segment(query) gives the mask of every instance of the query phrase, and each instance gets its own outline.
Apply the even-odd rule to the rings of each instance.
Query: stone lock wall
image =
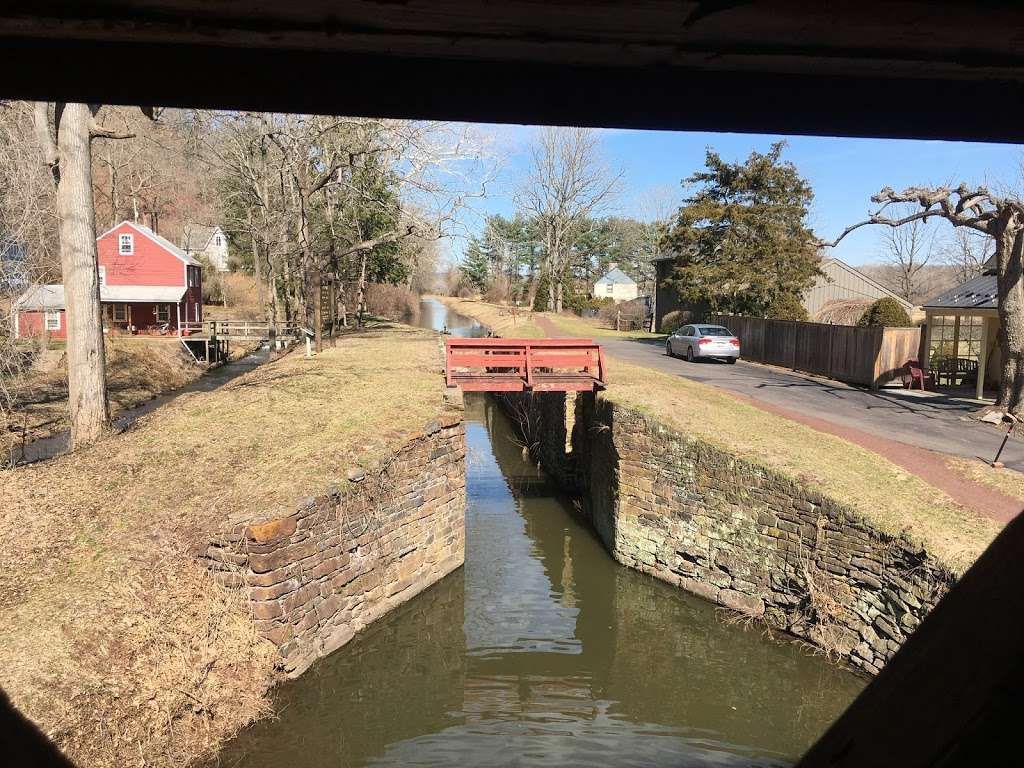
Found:
[[[461,565],[464,559],[465,473],[465,444],[461,413],[428,423],[422,432],[412,436],[402,449],[372,470],[351,470],[344,488],[333,487],[325,494],[301,501],[290,516],[269,520],[247,519],[236,521],[227,531],[212,540],[202,556],[221,584],[245,591],[258,633],[278,645],[284,671],[293,677],[352,638],[354,634],[396,606],[408,600]]]
[[[614,557],[620,562],[726,607],[765,621],[769,626],[792,633],[872,674],[877,672],[953,583],[955,577],[911,542],[876,531],[848,507],[790,479],[671,428],[636,411],[589,394],[577,397],[569,469],[563,465],[555,479],[580,497],[585,515]],[[547,425],[537,435],[533,451],[544,464],[565,440],[565,426],[558,434],[558,395],[538,395],[532,411]]]

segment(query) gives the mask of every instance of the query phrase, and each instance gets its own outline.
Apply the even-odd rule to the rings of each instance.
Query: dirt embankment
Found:
[[[442,409],[437,336],[407,328],[383,326],[352,334],[313,360],[296,353],[261,367],[212,392],[188,393],[141,419],[132,428],[87,450],[0,473],[0,535],[5,543],[0,580],[0,684],[16,705],[81,766],[184,766],[212,756],[224,740],[270,709],[268,693],[276,678],[277,654],[268,642],[257,637],[243,601],[215,584],[196,559],[196,547],[235,516],[259,511],[271,516],[294,507],[296,500],[342,482],[352,465],[373,466]]]
[[[124,338],[107,340],[108,391],[112,410],[116,412],[142,403],[161,393],[181,387],[202,375],[206,369],[192,360],[177,339]],[[11,398],[10,407],[0,408],[0,456],[8,456],[17,444],[49,436],[70,428],[67,419],[67,372],[64,348],[60,346],[38,353],[34,364],[10,382],[6,387]]]

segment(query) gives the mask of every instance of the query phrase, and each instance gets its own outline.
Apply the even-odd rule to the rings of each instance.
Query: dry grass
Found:
[[[370,466],[442,409],[437,337],[412,329],[379,327],[341,338],[338,347],[310,360],[296,353],[258,369],[213,392],[185,395],[93,448],[47,462],[0,473],[5,568],[0,569],[0,684],[17,704],[83,766],[181,766],[210,755],[220,743],[267,709],[266,691],[273,680],[273,648],[256,637],[242,603],[214,585],[192,556],[195,546],[232,519],[273,514],[292,509],[297,498],[322,491],[355,464]]]
[[[546,313],[543,315],[566,333],[579,337],[594,337],[638,338],[642,339],[655,338],[664,338],[665,334],[654,333],[644,330],[627,330],[619,331],[603,326],[599,320],[578,317],[574,315],[565,313],[561,314]]]
[[[947,461],[947,465],[954,471],[972,481],[987,485],[1008,496],[1024,501],[1024,474],[1008,468],[994,468],[981,460],[958,457],[950,457]]]
[[[849,506],[879,530],[892,535],[902,534],[921,545],[953,571],[960,574],[990,542],[1001,526],[959,506],[944,493],[878,455],[846,441],[746,404],[712,387],[616,360],[610,369],[610,385],[604,396],[612,401],[633,407],[661,422],[743,458],[811,486]]]
[[[477,320],[497,335],[513,338],[542,338],[546,335],[533,321],[533,313],[529,309],[515,309],[507,305],[490,303],[478,300],[441,296],[429,296],[443,303],[454,311]]]
[[[137,405],[163,392],[180,387],[200,376],[205,369],[194,363],[177,340],[168,338],[114,338],[107,341],[108,394],[114,412]],[[0,412],[0,455],[9,455],[12,447],[24,439],[28,441],[48,436],[69,428],[67,420],[67,375],[63,349],[61,345],[43,352],[34,367],[18,377],[11,387],[14,398],[12,413]]]

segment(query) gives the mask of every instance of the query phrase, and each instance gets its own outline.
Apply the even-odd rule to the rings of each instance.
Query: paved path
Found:
[[[873,391],[740,361],[734,365],[711,361],[691,363],[666,356],[663,340],[600,337],[599,341],[611,357],[721,388],[758,407],[850,441],[879,454],[944,491],[960,503],[1004,523],[1021,512],[1022,502],[952,472],[946,465],[945,454],[989,461],[998,449],[1004,430],[981,424],[968,416],[978,405],[952,398],[913,394],[902,390]],[[1011,438],[1001,456],[1006,466],[1024,472],[1024,443]],[[548,336],[567,336],[547,318],[535,316],[535,320]]]

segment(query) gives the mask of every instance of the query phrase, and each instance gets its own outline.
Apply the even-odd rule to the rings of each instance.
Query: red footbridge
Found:
[[[604,389],[606,369],[602,347],[588,339],[516,339],[494,338],[451,338],[446,340],[445,363],[446,385],[467,391],[500,392],[538,391],[543,392],[593,391]]]

